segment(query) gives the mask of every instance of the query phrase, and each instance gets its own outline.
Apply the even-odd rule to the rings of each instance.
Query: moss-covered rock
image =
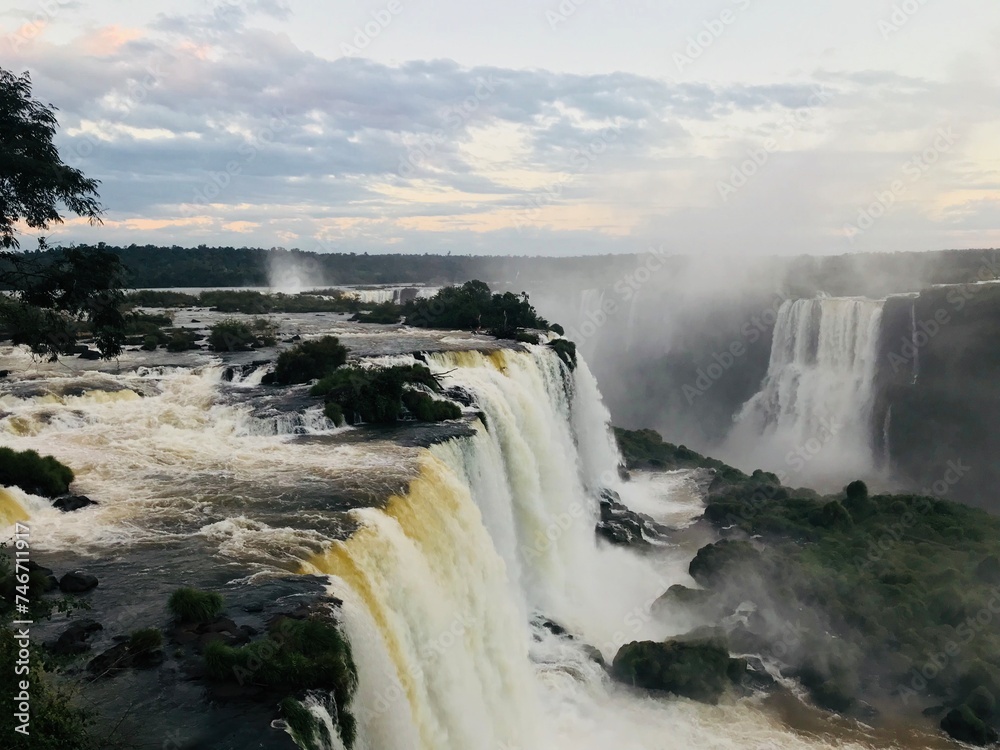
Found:
[[[959,741],[979,746],[983,746],[997,742],[1000,737],[996,731],[979,717],[975,713],[970,706],[964,704],[952,710],[942,719],[940,726],[951,737]]]
[[[741,568],[745,569],[749,565],[755,564],[761,556],[750,543],[741,541],[722,540],[716,543],[707,545],[701,548],[689,565],[689,574],[700,584],[709,588],[726,578],[734,569]]]
[[[41,456],[35,451],[31,450],[20,452],[4,447],[0,447],[0,485],[19,487],[26,492],[52,498],[67,494],[74,475],[72,470],[51,456]]]
[[[570,370],[575,370],[577,363],[577,352],[575,343],[564,338],[559,338],[549,342],[548,346],[553,349]]]
[[[321,691],[329,693],[333,703],[331,715],[336,717],[338,732],[345,747],[352,748],[356,734],[356,722],[348,708],[357,684],[357,675],[350,646],[331,617],[315,611],[304,618],[278,617],[270,622],[266,636],[241,647],[230,646],[220,641],[211,641],[204,650],[204,661],[207,678],[216,682],[253,686],[268,693],[301,695],[307,691]],[[302,705],[296,706],[286,698],[281,703],[282,712],[292,731],[302,737],[314,737],[319,728],[305,716]]]
[[[746,670],[746,662],[730,658],[728,651],[720,642],[713,640],[700,641],[632,642],[621,647],[615,657],[612,666],[612,675],[622,682],[641,688],[668,692],[712,705],[732,686],[740,681]]]
[[[386,367],[341,367],[315,384],[310,391],[312,395],[324,397],[327,405],[327,416],[332,419],[338,415],[349,423],[394,424],[407,412],[415,418],[425,421],[439,421],[458,418],[462,411],[453,403],[434,398],[422,389],[436,393],[442,390],[429,369],[421,365]]]

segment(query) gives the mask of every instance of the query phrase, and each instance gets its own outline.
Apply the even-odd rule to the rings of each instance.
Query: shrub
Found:
[[[263,346],[273,346],[276,342],[275,334],[276,328],[270,321],[258,318],[248,324],[234,319],[226,319],[212,326],[208,337],[209,346],[215,351],[246,351]]]
[[[160,343],[159,337],[151,334],[144,337],[141,348],[146,351],[153,351],[157,349]]]
[[[16,583],[10,557],[0,543],[0,666],[0,695],[12,698],[21,691],[21,680],[28,680],[31,699],[30,736],[25,736],[15,730],[23,723],[15,715],[18,711],[12,706],[0,713],[0,734],[4,739],[4,749],[15,750],[94,750],[104,746],[91,735],[93,720],[89,713],[79,708],[73,694],[66,688],[52,679],[46,669],[43,650],[35,643],[28,644],[29,664],[26,676],[15,674],[14,664],[23,656],[22,645],[16,639],[11,623],[15,612],[13,603]],[[54,609],[66,610],[73,607],[68,600],[55,601],[41,598],[44,588],[35,591],[36,574],[41,571],[32,571],[29,596],[31,603],[29,614],[35,621],[50,617]],[[18,619],[25,619],[20,613]]]
[[[25,737],[14,729],[22,723],[15,718],[15,711],[8,706],[0,714],[0,731],[4,739],[4,748],[12,750],[96,750],[103,746],[91,733],[93,721],[88,712],[79,708],[69,690],[54,682],[45,670],[37,647],[31,646],[30,668],[27,677],[15,676],[14,665],[20,655],[20,647],[7,623],[0,622],[0,662],[4,667],[0,672],[0,691],[4,696],[13,697],[20,692],[20,680],[27,679],[30,684],[31,707],[30,736]]]
[[[151,652],[162,648],[163,642],[163,636],[161,631],[157,628],[153,627],[135,631],[130,635],[128,645],[129,650],[137,654],[142,654]]]
[[[180,621],[186,623],[205,623],[210,622],[217,618],[223,610],[223,599],[220,594],[213,592],[207,592],[187,587],[182,587],[173,592],[168,601],[168,610]]]
[[[155,334],[159,331],[161,327],[172,325],[173,321],[169,315],[157,315],[132,312],[125,317],[125,334],[130,336],[135,335],[142,335]]]
[[[193,331],[189,331],[184,329],[176,329],[171,334],[165,346],[168,351],[173,352],[178,352],[190,350],[196,348],[196,335]]]
[[[43,457],[33,450],[18,452],[6,447],[0,447],[0,485],[9,486],[16,486],[28,493],[52,498],[67,494],[74,475],[73,471],[51,456]]]
[[[267,382],[280,385],[288,385],[307,382],[325,377],[346,363],[348,350],[334,336],[325,336],[317,340],[305,341],[281,353],[278,358],[274,372],[267,378]]]
[[[436,422],[461,418],[461,408],[453,402],[436,399],[425,393],[414,390],[407,390],[402,395],[403,404],[418,421]]]

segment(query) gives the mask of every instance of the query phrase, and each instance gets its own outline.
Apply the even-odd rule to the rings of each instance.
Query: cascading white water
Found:
[[[829,742],[797,736],[747,702],[722,708],[641,696],[611,681],[581,643],[597,644],[609,658],[624,641],[666,637],[673,631],[650,615],[650,603],[672,583],[691,582],[684,572],[690,553],[650,560],[619,549],[600,547],[595,538],[596,505],[589,489],[616,484],[618,456],[594,380],[582,359],[573,377],[565,379],[558,358],[543,346],[529,352],[431,354],[428,365],[450,385],[457,385],[474,394],[487,422],[471,436],[435,445],[425,452],[419,478],[382,510],[356,511],[363,530],[312,559],[310,568],[331,575],[331,592],[344,600],[343,621],[354,648],[360,683],[351,707],[359,722],[358,747],[362,750],[595,750],[612,746],[638,750],[669,748],[769,748],[862,747],[842,738]],[[537,625],[530,634],[525,624],[535,614],[560,622],[582,640],[560,639]]]
[[[785,301],[778,311],[768,371],[759,392],[744,405],[722,450],[723,457],[745,468],[763,467],[776,472],[790,482],[818,484],[866,475],[873,470],[872,437],[872,410],[883,301],[852,298],[823,298]]]

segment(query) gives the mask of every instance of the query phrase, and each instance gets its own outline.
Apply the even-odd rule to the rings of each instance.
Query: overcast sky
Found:
[[[0,66],[32,74],[36,96],[59,107],[63,159],[99,179],[108,217],[102,229],[71,221],[49,235],[57,241],[296,247],[313,250],[566,255],[641,251],[651,244],[689,253],[787,254],[999,246],[1000,230],[1000,4],[994,0],[470,0],[182,0],[140,3],[129,0],[0,0]]]

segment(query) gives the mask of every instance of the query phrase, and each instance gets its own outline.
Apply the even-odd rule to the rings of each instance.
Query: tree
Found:
[[[104,358],[118,356],[124,343],[123,288],[126,271],[118,256],[100,247],[93,249],[70,249],[32,254],[20,253],[16,227],[20,222],[34,229],[45,229],[62,221],[60,206],[97,224],[102,212],[97,191],[98,182],[64,163],[53,141],[57,126],[55,108],[32,99],[30,77],[0,69],[0,249],[0,285],[11,293],[0,302],[0,323],[14,343],[27,345],[36,353],[52,358],[72,352],[81,336],[89,334]],[[44,236],[39,241],[39,251],[48,250]]]

